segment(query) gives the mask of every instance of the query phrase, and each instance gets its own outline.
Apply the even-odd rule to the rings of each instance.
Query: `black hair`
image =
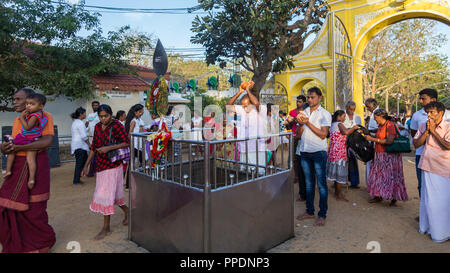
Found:
[[[99,106],[97,113],[99,113],[103,111],[104,111],[112,116],[113,115],[112,110],[110,106],[106,104],[103,104]]]
[[[13,94],[16,94],[21,91],[25,92],[25,93],[27,97],[30,95],[34,94],[36,92],[33,89],[29,88],[22,88],[18,90]]]
[[[167,111],[166,116],[170,115],[174,107],[175,106],[170,105],[172,106],[169,106]]]
[[[267,112],[270,112],[271,114],[272,110],[273,103],[267,103]]]
[[[122,115],[126,113],[125,111],[121,110],[119,110],[116,114],[116,115],[115,119],[119,120]]]
[[[100,102],[98,101],[92,101],[91,105],[95,103],[100,105]]]
[[[434,108],[439,112],[445,112],[446,108],[444,104],[442,102],[434,101],[429,103],[425,106],[424,105],[424,110],[427,111]]]
[[[78,119],[82,114],[86,112],[86,109],[82,108],[84,107],[80,107],[76,109],[74,113],[71,114],[71,118],[74,119]]]
[[[345,111],[341,110],[338,110],[334,112],[332,116],[332,122],[337,122],[337,118],[342,115],[345,114]]]
[[[304,95],[301,95],[297,96],[296,100],[303,100],[301,101],[306,102],[306,97]]]
[[[27,99],[32,99],[38,101],[40,104],[45,105],[46,103],[46,97],[44,95],[37,93],[33,93],[29,95],[28,94]]]
[[[388,112],[384,109],[380,108],[378,109],[373,112],[374,116],[378,116],[383,118],[387,120],[393,120],[393,118],[389,116]]]
[[[322,94],[321,90],[317,87],[313,87],[309,89],[308,88],[307,93],[315,93],[319,96],[322,96]]]
[[[136,104],[132,106],[128,112],[127,115],[125,123],[125,129],[127,133],[129,133],[131,121],[135,118],[135,113],[140,110],[144,108],[145,107],[141,104]]]
[[[435,89],[427,88],[425,89],[424,89],[419,92],[419,96],[422,95],[426,95],[433,99],[433,98],[437,100],[438,96],[438,92]]]
[[[378,104],[375,98],[368,98],[365,102],[365,104],[374,104],[375,106],[378,105]]]

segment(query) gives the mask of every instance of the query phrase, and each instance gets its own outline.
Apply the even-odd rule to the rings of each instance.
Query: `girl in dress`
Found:
[[[346,141],[347,135],[349,135],[359,128],[357,125],[356,125],[349,129],[345,128],[343,123],[345,120],[345,111],[339,110],[333,114],[332,118],[332,122],[330,130],[330,141],[328,154],[327,169],[327,180],[334,181],[335,191],[335,196],[338,201],[348,201],[344,196],[342,192],[342,185],[347,183],[348,171],[348,163]]]
[[[26,97],[26,109],[20,114],[19,119],[22,126],[21,131],[12,141],[16,145],[23,145],[31,143],[39,139],[42,135],[43,130],[49,119],[44,114],[43,109],[46,103],[46,98],[44,95],[35,93]],[[37,169],[36,161],[37,151],[26,151],[26,159],[29,171],[28,187],[31,191],[35,184],[36,167]],[[12,175],[12,168],[16,154],[12,153],[7,156],[7,168],[3,178],[5,179],[11,175]]]

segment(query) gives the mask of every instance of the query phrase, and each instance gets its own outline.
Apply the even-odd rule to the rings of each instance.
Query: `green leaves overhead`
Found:
[[[104,35],[99,25],[99,14],[86,11],[83,4],[70,6],[63,1],[57,4],[50,0],[0,0],[0,110],[9,110],[6,106],[10,102],[13,92],[19,88],[29,86],[42,90],[47,95],[64,95],[72,99],[85,98],[91,98],[95,89],[91,77],[99,74],[132,73],[124,58],[132,48],[142,49],[150,46],[151,38],[144,34],[132,33],[128,26]],[[89,35],[85,38],[75,35],[81,30],[89,31]]]
[[[231,59],[237,59],[244,68],[254,73],[255,88],[258,92],[264,84],[266,78],[270,72],[276,72],[284,70],[292,64],[291,57],[301,51],[306,38],[320,29],[327,11],[323,5],[323,1],[316,0],[310,1],[302,1],[286,0],[282,1],[260,0],[199,0],[199,3],[204,10],[208,11],[208,15],[201,17],[197,16],[193,21],[191,30],[196,34],[191,39],[192,43],[202,44],[206,49],[206,63],[211,64],[217,64],[222,65]]]

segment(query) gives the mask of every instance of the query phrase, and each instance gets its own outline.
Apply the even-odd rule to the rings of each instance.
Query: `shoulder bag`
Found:
[[[127,148],[122,148],[113,150],[108,152],[107,155],[111,162],[114,162],[119,160],[128,161],[130,160],[130,151],[129,147],[125,147]],[[109,137],[108,142],[106,146],[112,146],[118,144],[111,140],[112,126],[111,126],[109,134]]]
[[[391,153],[407,153],[411,152],[410,143],[409,138],[406,137],[401,135],[400,134],[396,124],[393,124],[397,133],[398,137],[394,138],[394,142],[390,145],[386,145],[386,152]],[[386,131],[387,129],[387,124],[386,126]],[[387,136],[387,131],[386,133],[386,138]]]

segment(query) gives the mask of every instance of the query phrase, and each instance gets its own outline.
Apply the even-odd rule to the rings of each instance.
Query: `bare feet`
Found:
[[[313,219],[314,217],[314,215],[311,215],[305,212],[303,215],[296,216],[298,217],[296,219],[300,221],[302,220],[309,219]]]
[[[378,197],[375,197],[371,199],[367,202],[372,203],[377,203],[382,201],[382,198]]]
[[[6,171],[3,175],[3,179],[5,179],[9,177],[12,173],[11,171]]]
[[[112,233],[111,232],[109,228],[105,229],[105,228],[101,230],[99,234],[97,234],[94,238],[94,240],[101,240],[108,235]]]
[[[396,201],[397,200],[392,200],[389,205],[389,206],[394,207],[396,207],[397,206]]]
[[[30,190],[34,188],[35,182],[34,180],[29,180],[28,185],[28,187]]]
[[[346,199],[342,193],[340,196],[336,196],[336,200],[339,201],[343,201],[348,202],[350,201]]]
[[[326,221],[325,220],[324,218],[318,217],[315,223],[314,222],[314,226],[324,226]]]

